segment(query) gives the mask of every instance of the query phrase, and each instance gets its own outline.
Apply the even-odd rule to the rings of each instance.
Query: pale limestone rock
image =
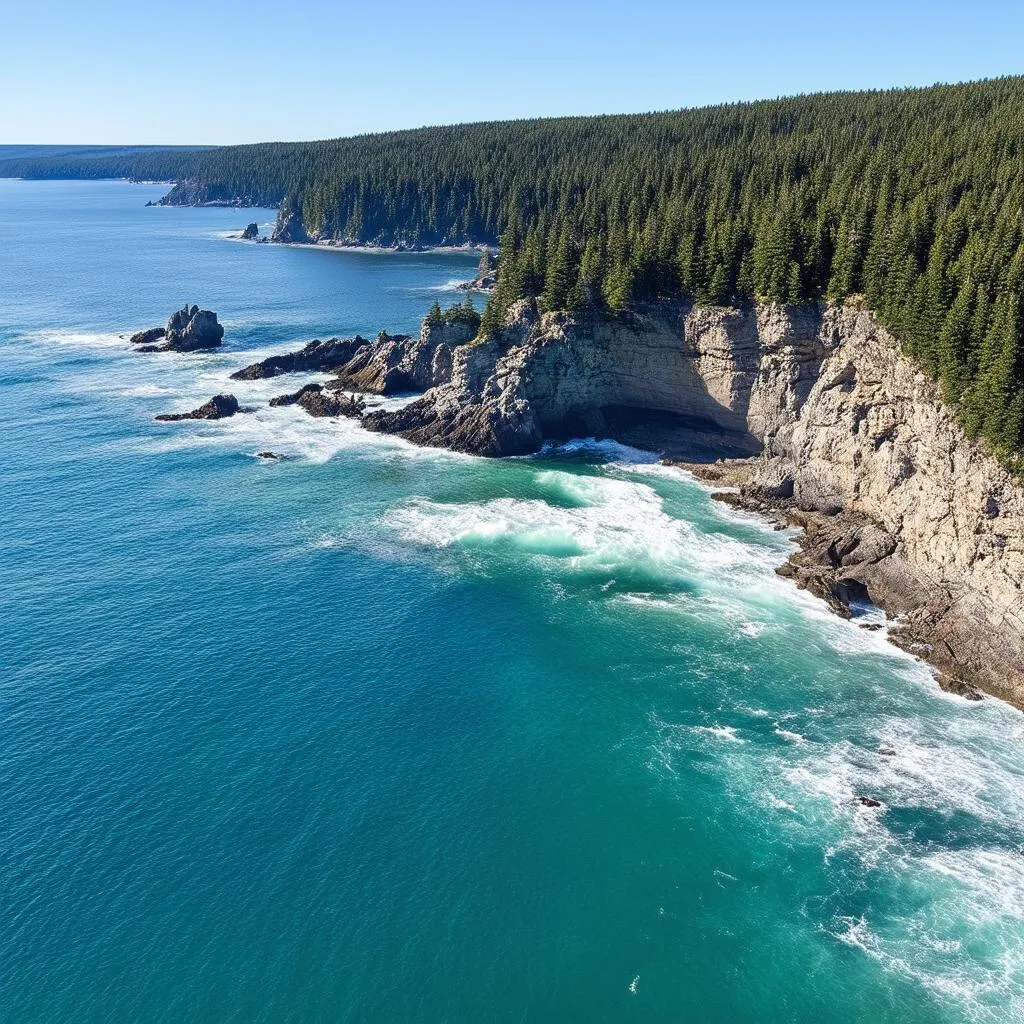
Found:
[[[370,429],[399,433],[414,441],[489,455],[517,454],[537,449],[544,439],[575,433],[615,433],[624,416],[640,412],[675,418],[676,440],[683,446],[710,435],[732,454],[761,453],[752,466],[750,491],[818,513],[851,515],[856,522],[851,548],[837,558],[838,579],[863,582],[873,598],[906,620],[901,641],[939,665],[1021,705],[1024,701],[1024,493],[1006,471],[977,443],[966,438],[934,386],[869,312],[851,307],[798,308],[764,305],[737,310],[664,303],[613,319],[552,313],[539,318],[523,303],[513,308],[501,337],[452,349],[450,375],[416,402],[395,413],[375,411],[363,420]]]

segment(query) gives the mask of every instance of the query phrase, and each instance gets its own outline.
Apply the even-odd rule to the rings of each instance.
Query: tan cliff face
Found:
[[[494,456],[534,451],[545,439],[587,432],[633,438],[645,419],[659,423],[651,443],[702,458],[759,453],[751,468],[749,488],[805,509],[831,514],[843,510],[861,516],[873,532],[856,554],[836,554],[836,572],[865,584],[872,597],[906,621],[903,643],[927,653],[934,662],[1018,703],[1024,703],[1024,494],[1005,470],[964,434],[932,384],[869,312],[850,307],[788,308],[771,305],[733,309],[665,303],[615,318],[536,315],[524,303],[513,307],[501,338],[454,349],[450,378],[401,411],[368,415],[367,427],[402,434],[411,440]]]
[[[932,661],[1022,705],[1024,697],[1024,493],[1007,472],[981,446],[966,437],[935,386],[911,360],[901,355],[896,341],[868,312],[834,307],[823,311],[819,336],[825,350],[808,395],[790,413],[767,420],[766,450],[755,471],[755,481],[792,480],[794,502],[801,508],[829,511],[844,509],[865,516],[896,541],[894,552],[873,566],[866,581],[873,596],[891,611],[906,617],[909,633],[931,648]]]

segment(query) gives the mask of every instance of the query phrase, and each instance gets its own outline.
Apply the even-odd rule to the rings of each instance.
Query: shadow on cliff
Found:
[[[546,440],[585,435],[603,436],[690,462],[704,462],[755,455],[763,451],[765,435],[785,402],[791,412],[804,404],[816,380],[825,352],[821,342],[822,310],[814,305],[775,310],[769,319],[752,305],[737,307],[699,307],[681,301],[639,307],[615,317],[593,315],[539,328],[557,344],[538,346],[531,367],[525,367],[524,390]]]

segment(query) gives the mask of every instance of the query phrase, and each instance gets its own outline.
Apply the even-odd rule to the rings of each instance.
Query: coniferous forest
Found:
[[[942,388],[970,435],[983,437],[1008,464],[1019,465],[1024,424],[1024,77],[921,89],[827,94],[665,113],[471,124],[308,143],[276,143],[188,152],[162,151],[89,158],[89,174],[178,179],[170,201],[233,200],[295,211],[313,235],[386,244],[500,243],[498,284],[483,315],[482,331],[494,330],[502,311],[515,299],[532,297],[542,309],[571,308],[594,301],[617,313],[633,302],[679,295],[715,305],[760,298],[792,303],[861,296]],[[0,160],[0,175],[71,176],[86,158]]]

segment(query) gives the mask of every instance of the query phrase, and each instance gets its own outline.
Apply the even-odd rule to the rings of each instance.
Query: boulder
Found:
[[[228,394],[219,394],[201,406],[187,413],[161,414],[156,416],[155,420],[168,422],[199,419],[212,420],[227,418],[234,415],[240,411],[239,405],[235,396]]]
[[[243,231],[240,236],[242,240],[254,240],[258,238],[259,234],[259,228],[257,222],[250,222]]]

